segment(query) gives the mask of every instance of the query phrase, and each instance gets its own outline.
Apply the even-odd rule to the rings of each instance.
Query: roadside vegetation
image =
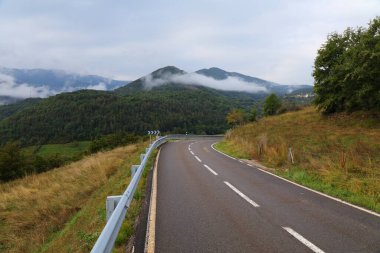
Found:
[[[70,163],[81,159],[86,155],[97,152],[109,150],[118,147],[123,146],[140,141],[145,138],[131,134],[121,133],[108,134],[110,135],[101,136],[92,141],[79,141],[63,144],[50,144],[25,147],[26,148],[21,147],[20,142],[9,142],[0,147],[0,181],[6,182],[29,175],[41,173]]]
[[[227,132],[225,140],[217,145],[220,150],[236,157],[256,160],[273,169],[276,173],[299,183],[359,205],[380,212],[380,113],[358,112],[350,114],[344,113],[329,115],[322,115],[313,107],[308,107],[300,111],[291,112],[276,116],[267,117],[255,122],[237,127]],[[289,147],[292,151],[293,164],[289,155]]]
[[[139,156],[148,143],[139,143],[119,148],[106,152],[101,152],[86,157],[81,160],[62,167],[39,174],[33,174],[17,180],[0,184],[0,252],[89,252],[105,224],[105,199],[107,195],[120,195],[128,184],[130,179],[130,165],[139,163]],[[135,198],[139,199],[143,195],[140,188]],[[124,224],[124,231],[129,231],[130,227]],[[138,207],[132,207],[132,210]]]

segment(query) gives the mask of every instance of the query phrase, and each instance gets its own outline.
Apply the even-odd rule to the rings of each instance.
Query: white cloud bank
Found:
[[[7,96],[20,98],[37,97],[45,97],[50,96],[56,93],[58,92],[56,92],[51,90],[47,87],[45,86],[35,87],[25,83],[21,84],[16,84],[14,79],[13,77],[8,75],[0,74],[0,96]]]
[[[88,86],[84,89],[97,90],[107,90],[107,85],[103,82],[101,82],[96,85]]]
[[[25,83],[17,84],[12,76],[3,74],[0,73],[0,96],[6,96],[18,98],[22,98],[37,97],[44,98],[64,92],[71,92],[77,90],[83,89],[98,90],[107,90],[107,85],[103,82],[98,83],[97,85],[93,85],[85,87],[79,87],[65,86],[60,90],[54,90],[45,85],[41,86],[35,86]]]
[[[145,88],[150,89],[154,87],[169,83],[177,83],[185,85],[197,85],[209,87],[215,89],[227,91],[243,91],[252,93],[267,92],[269,91],[266,88],[250,82],[246,82],[239,78],[235,77],[229,77],[223,80],[218,80],[195,73],[190,73],[181,75],[177,74],[173,75],[169,74],[163,75],[159,78],[153,78],[151,74],[143,78],[143,84]]]

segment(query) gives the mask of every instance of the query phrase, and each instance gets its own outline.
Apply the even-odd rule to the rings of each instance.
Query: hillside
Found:
[[[37,98],[30,98],[28,99],[22,100],[16,103],[11,103],[6,105],[0,106],[0,121],[24,109],[41,101],[43,99]]]
[[[105,152],[101,152],[86,157],[79,161],[41,174],[24,176],[26,177],[7,183],[0,183],[0,218],[1,222],[0,231],[0,252],[89,252],[105,223],[105,208],[104,201],[108,195],[119,194],[126,188],[131,178],[129,168],[139,160],[139,155],[146,147],[148,143],[139,143]],[[133,202],[132,207],[136,209],[138,202]]]
[[[314,108],[309,107],[303,110],[272,117],[265,118],[255,123],[244,125],[228,132],[224,142],[219,145],[222,150],[239,157],[258,160],[267,166],[272,167],[276,173],[300,183],[357,204],[380,212],[380,172],[379,168],[380,158],[380,118],[378,113],[374,115],[369,113],[340,114],[329,116],[323,116],[316,112]],[[294,156],[294,165],[288,159],[288,152],[290,146]]]
[[[91,140],[98,136],[111,133],[124,131],[139,134],[145,134],[147,130],[158,129],[162,132],[191,133],[200,133],[215,134],[224,132],[227,128],[224,118],[229,109],[235,106],[234,101],[202,89],[171,89],[162,91],[148,91],[137,94],[124,96],[110,92],[84,90],[71,93],[65,93],[50,97],[20,110],[0,122],[0,134],[2,143],[11,140],[20,140],[24,144],[55,143],[63,143],[78,140]]]

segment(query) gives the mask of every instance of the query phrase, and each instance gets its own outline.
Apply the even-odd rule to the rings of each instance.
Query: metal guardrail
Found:
[[[206,135],[169,135],[158,139],[152,144],[151,144],[144,157],[127,188],[119,200],[117,205],[115,209],[112,213],[107,222],[103,230],[90,253],[108,253],[112,251],[116,239],[126,215],[128,209],[131,203],[138,184],[144,169],[153,150],[166,142],[170,140],[181,139],[191,139],[217,137],[222,137],[222,135],[212,135],[214,136]]]

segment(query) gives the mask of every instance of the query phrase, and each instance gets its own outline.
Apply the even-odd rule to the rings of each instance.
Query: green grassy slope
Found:
[[[316,112],[314,108],[310,107],[300,111],[265,118],[255,123],[244,125],[227,132],[225,139],[218,147],[225,152],[243,158],[258,160],[266,166],[274,168],[276,173],[302,184],[367,208],[380,212],[380,118],[378,114],[363,113],[359,112],[352,114],[340,114],[329,116],[323,116]],[[293,165],[288,158],[289,147],[293,149],[294,160]]]

